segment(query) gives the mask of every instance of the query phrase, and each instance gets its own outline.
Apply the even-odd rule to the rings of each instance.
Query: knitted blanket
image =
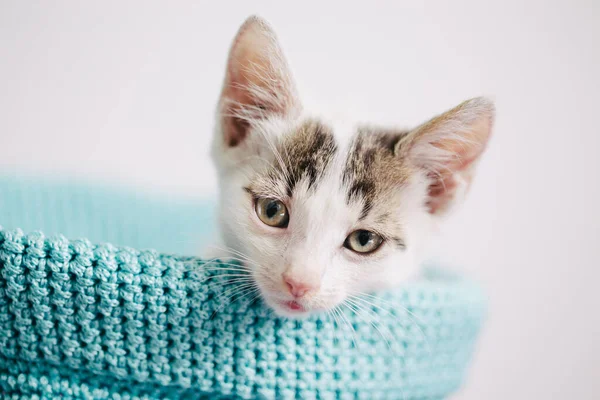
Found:
[[[230,297],[232,286],[218,262],[166,254],[189,250],[193,239],[207,239],[209,206],[134,194],[104,188],[0,179],[0,260],[0,390],[5,398],[164,399],[192,398],[423,399],[444,399],[462,384],[484,314],[484,298],[478,287],[469,281],[437,269],[429,269],[422,279],[400,289],[368,298],[335,318],[323,313],[299,321],[275,317],[260,300]],[[52,232],[48,238],[39,232],[24,234],[20,228]],[[60,232],[70,237],[81,235],[95,239],[67,240]],[[153,247],[162,250],[140,250],[124,246]],[[109,240],[119,245],[95,244]]]

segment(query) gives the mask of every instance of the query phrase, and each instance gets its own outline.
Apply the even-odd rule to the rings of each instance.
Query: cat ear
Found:
[[[235,147],[245,139],[253,123],[274,115],[284,116],[298,109],[299,105],[297,99],[296,90],[287,64],[274,32],[266,22],[259,17],[253,16],[248,18],[239,30],[234,40],[229,54],[224,85],[219,103],[222,129],[225,143],[230,147]]]
[[[414,130],[400,140],[396,146],[396,151],[401,152],[415,165],[425,171],[431,181],[428,191],[427,207],[431,214],[442,214],[448,210],[466,193],[473,177],[476,164],[486,145],[491,134],[495,109],[493,103],[485,98],[476,98],[464,102],[458,106],[432,119]]]

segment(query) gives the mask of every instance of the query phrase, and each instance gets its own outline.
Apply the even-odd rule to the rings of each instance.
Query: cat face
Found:
[[[316,311],[331,310],[345,302],[352,304],[354,296],[400,284],[415,272],[418,264],[418,251],[427,238],[432,221],[450,208],[467,188],[476,162],[485,147],[492,126],[493,104],[481,98],[468,101],[412,130],[391,129],[347,121],[338,121],[304,110],[281,50],[273,32],[264,21],[252,16],[240,29],[231,48],[222,95],[219,103],[213,153],[219,174],[220,192],[219,213],[223,239],[227,247],[247,260],[246,265],[267,304],[280,315],[299,316]]]

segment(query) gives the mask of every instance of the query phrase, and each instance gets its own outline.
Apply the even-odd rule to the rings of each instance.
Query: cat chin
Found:
[[[318,310],[313,310],[293,301],[276,300],[264,295],[262,296],[264,301],[269,308],[277,315],[281,317],[291,318],[296,319],[301,319],[306,318],[318,312]]]
[[[281,306],[270,306],[273,311],[280,317],[295,319],[304,319],[314,314],[313,312],[309,311],[295,311],[285,308]]]

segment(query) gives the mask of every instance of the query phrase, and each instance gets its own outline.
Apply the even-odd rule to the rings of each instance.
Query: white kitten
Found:
[[[315,311],[333,309],[349,296],[399,285],[416,272],[419,264],[418,249],[427,241],[433,220],[447,210],[466,190],[472,178],[474,167],[489,138],[494,114],[493,103],[483,98],[470,100],[412,130],[385,128],[348,121],[335,121],[305,108],[298,94],[288,66],[272,29],[261,19],[252,16],[240,28],[230,52],[223,89],[219,103],[212,154],[218,170],[220,186],[219,221],[225,246],[235,255],[250,259],[246,264],[266,303],[280,315],[299,316]]]

